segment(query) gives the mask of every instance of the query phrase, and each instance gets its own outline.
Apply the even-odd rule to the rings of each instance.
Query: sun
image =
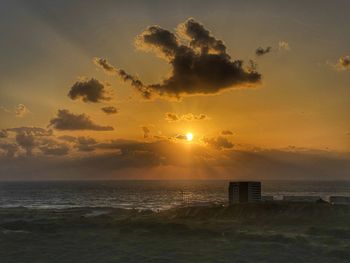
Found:
[[[187,133],[186,136],[187,141],[192,141],[193,139],[193,134],[191,133]]]

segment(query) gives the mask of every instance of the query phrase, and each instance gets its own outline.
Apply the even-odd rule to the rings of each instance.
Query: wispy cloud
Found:
[[[179,115],[175,113],[170,112],[166,112],[168,113],[165,113],[165,120],[169,122],[186,121],[193,121],[204,120],[208,120],[209,118],[208,116],[204,114],[200,114],[196,115],[191,113],[183,114],[184,115]]]
[[[283,50],[290,51],[291,49],[289,43],[286,41],[282,40],[281,42],[280,40],[278,44],[279,50]]]
[[[118,113],[118,109],[116,107],[112,106],[104,106],[106,107],[102,107],[101,110],[105,113],[111,115],[109,114],[114,114]]]
[[[350,55],[345,55],[347,56],[343,56],[339,58],[337,62],[332,66],[337,70],[345,70],[350,69]]]

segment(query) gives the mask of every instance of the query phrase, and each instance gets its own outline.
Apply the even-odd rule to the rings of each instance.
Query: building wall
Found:
[[[261,201],[261,183],[259,182],[230,182],[229,187],[229,203],[231,204],[235,203],[256,202]]]

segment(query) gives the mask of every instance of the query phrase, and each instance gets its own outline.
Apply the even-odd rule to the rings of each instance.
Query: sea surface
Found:
[[[42,209],[49,208],[60,209],[78,207],[103,207],[145,209],[150,209],[154,210],[165,209],[181,205],[190,204],[221,203],[227,202],[228,190],[228,181],[187,181],[61,181],[39,182],[0,182],[0,207],[22,207]],[[277,199],[281,199],[283,195],[306,195],[319,196],[326,200],[333,195],[350,196],[350,181],[262,181],[262,195],[272,195]]]

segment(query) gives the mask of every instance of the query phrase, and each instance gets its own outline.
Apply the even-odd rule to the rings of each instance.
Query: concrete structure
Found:
[[[348,196],[330,196],[329,201],[332,204],[337,204],[350,205],[350,197]]]
[[[256,202],[260,202],[261,200],[261,182],[245,181],[241,181],[237,182],[230,182],[228,192],[229,190],[229,202],[230,204],[239,203]]]

